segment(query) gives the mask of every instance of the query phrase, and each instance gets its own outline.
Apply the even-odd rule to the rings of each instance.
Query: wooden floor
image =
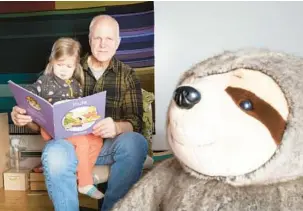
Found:
[[[52,204],[46,192],[14,191],[5,191],[0,187],[0,211],[54,211]],[[80,206],[97,209],[97,200],[91,198],[87,196],[80,194],[79,197],[80,202]],[[163,155],[159,153],[159,159],[155,160],[154,167],[160,163],[165,159],[167,155],[163,153]],[[146,174],[149,170],[144,170],[142,176]],[[165,156],[162,159],[161,156]]]
[[[0,211],[52,211],[54,210],[50,200],[46,192],[36,192],[14,191],[5,191],[2,189],[0,189]],[[93,199],[90,198],[84,195],[79,195],[80,201],[80,205],[83,206],[91,208],[97,208],[97,200]]]

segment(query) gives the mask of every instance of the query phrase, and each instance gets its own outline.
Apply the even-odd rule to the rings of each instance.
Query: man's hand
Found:
[[[116,123],[114,121],[111,117],[107,117],[99,122],[95,125],[94,125],[92,133],[97,136],[101,136],[103,138],[113,138],[117,136],[118,134]]]
[[[17,106],[13,107],[13,109],[11,113],[11,116],[12,120],[16,126],[24,126],[31,122],[32,122],[32,118],[30,116],[26,115],[26,111],[23,109]]]

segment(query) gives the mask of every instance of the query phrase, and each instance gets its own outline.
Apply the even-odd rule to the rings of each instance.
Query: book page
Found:
[[[54,105],[54,112],[55,134],[55,138],[64,138],[77,135],[84,135],[92,132],[93,125],[99,121],[105,118],[106,96],[106,91],[95,94],[81,98],[71,100],[60,103]]]

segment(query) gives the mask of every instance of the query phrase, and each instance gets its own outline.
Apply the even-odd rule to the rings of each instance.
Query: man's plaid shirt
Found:
[[[128,121],[132,124],[134,131],[141,133],[142,131],[142,125],[143,107],[142,94],[140,82],[136,76],[134,70],[129,66],[123,63],[114,57],[111,61],[108,67],[100,78],[96,80],[87,63],[88,56],[85,56],[82,63],[85,78],[83,94],[86,96],[94,94],[102,91],[106,91],[106,117],[112,117],[116,121]]]

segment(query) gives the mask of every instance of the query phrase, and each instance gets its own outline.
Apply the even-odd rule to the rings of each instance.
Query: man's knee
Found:
[[[76,171],[77,161],[78,163],[77,159],[73,145],[68,142],[64,140],[52,140],[47,143],[43,150],[41,159],[45,173],[55,175],[61,175],[65,173],[63,172],[70,171]]]
[[[120,135],[119,136],[117,139],[117,150],[123,151],[125,153],[131,156],[141,156],[146,157],[148,150],[148,143],[144,136],[136,132],[128,132]]]

